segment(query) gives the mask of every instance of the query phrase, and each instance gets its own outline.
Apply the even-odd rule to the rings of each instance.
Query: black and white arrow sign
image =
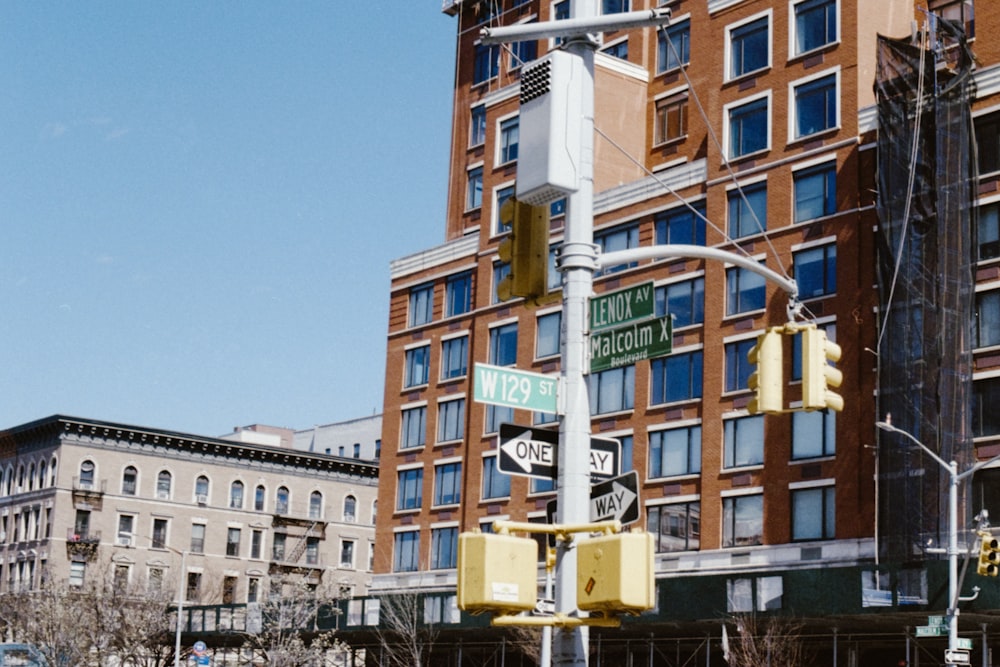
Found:
[[[558,432],[536,429],[509,424],[500,424],[500,431],[498,467],[501,472],[518,475],[556,479],[556,455],[558,440]]]
[[[592,486],[590,497],[590,521],[619,520],[624,526],[633,523],[639,519],[638,490],[638,473],[634,470],[623,475]]]

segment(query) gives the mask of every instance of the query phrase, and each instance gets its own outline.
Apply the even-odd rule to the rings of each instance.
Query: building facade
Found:
[[[377,465],[373,460],[335,456],[279,446],[282,434],[267,433],[273,444],[252,442],[206,437],[58,415],[0,431],[0,549],[3,553],[0,586],[4,591],[40,587],[43,575],[81,587],[91,581],[116,581],[177,588],[182,579],[186,605],[257,603],[283,582],[299,580],[332,586],[339,596],[365,595],[370,584],[377,488]]]
[[[945,493],[936,462],[904,460],[900,443],[879,433],[884,397],[894,392],[936,401],[946,383],[969,397],[952,450],[941,449],[940,434],[917,431],[931,446],[970,465],[1000,452],[1000,424],[991,413],[1000,384],[1000,277],[996,249],[1000,53],[996,44],[980,37],[1000,28],[1000,6],[978,0],[931,0],[930,6],[908,0],[604,0],[593,4],[604,13],[668,6],[672,14],[668,27],[602,34],[595,60],[594,242],[602,252],[662,244],[696,244],[743,254],[797,281],[805,320],[816,324],[841,346],[843,412],[795,410],[802,375],[796,340],[786,343],[785,391],[791,411],[778,415],[751,415],[748,352],[765,328],[787,322],[787,299],[778,288],[739,266],[701,259],[643,261],[603,269],[594,277],[595,294],[652,281],[657,315],[673,317],[672,354],[589,375],[592,433],[621,441],[623,471],[635,470],[640,481],[641,527],[655,536],[658,607],[619,631],[591,631],[611,660],[614,644],[652,636],[677,643],[677,655],[720,654],[720,647],[704,639],[733,615],[758,613],[802,618],[818,652],[815,664],[883,664],[911,650],[906,629],[945,605],[940,547]],[[375,589],[418,589],[445,596],[454,591],[457,535],[505,519],[545,522],[553,481],[505,474],[497,467],[499,424],[556,428],[557,416],[473,402],[472,364],[487,363],[559,376],[561,323],[559,302],[536,308],[498,299],[496,286],[509,268],[498,260],[497,247],[507,234],[497,212],[514,190],[518,164],[519,74],[523,64],[559,46],[553,39],[497,47],[482,44],[480,28],[571,17],[569,0],[445,0],[442,9],[456,20],[456,80],[445,243],[393,262],[384,405]],[[946,18],[965,32],[976,58],[965,108],[978,151],[969,171],[971,203],[964,218],[945,221],[977,238],[962,263],[974,298],[964,321],[946,320],[931,296],[919,314],[929,333],[946,324],[972,330],[969,374],[936,365],[935,385],[888,386],[885,357],[908,340],[886,323],[896,304],[879,302],[893,280],[882,268],[901,256],[881,221],[877,174],[889,167],[879,141],[879,34],[911,40],[915,52],[926,51],[942,95],[955,66],[954,45],[925,38],[940,32],[932,17]],[[998,600],[993,579],[961,618],[989,644]],[[962,503],[965,522],[982,508],[1000,510],[992,467],[978,473]],[[564,233],[565,203],[551,205],[550,289],[559,292],[558,249]],[[901,513],[926,514],[907,539],[889,539]],[[920,495],[906,496],[893,481],[902,476],[927,478]],[[938,355],[929,347],[911,351],[917,365]],[[943,153],[928,162],[948,165]]]

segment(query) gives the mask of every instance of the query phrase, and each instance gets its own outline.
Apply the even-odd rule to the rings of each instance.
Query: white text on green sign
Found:
[[[550,413],[557,413],[557,379],[551,376],[509,368],[477,363],[474,367],[474,400],[478,402]]]
[[[590,300],[590,327],[592,331],[612,327],[631,322],[651,318],[654,314],[653,281],[644,283],[623,289],[594,296]]]
[[[632,364],[638,361],[668,355],[672,350],[672,318],[668,315],[656,319],[611,330],[591,333],[590,342],[591,364],[591,372],[597,372]]]

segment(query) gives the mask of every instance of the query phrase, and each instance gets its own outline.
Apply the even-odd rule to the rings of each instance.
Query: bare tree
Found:
[[[434,623],[424,623],[423,602],[419,594],[408,592],[381,595],[379,607],[379,621],[375,631],[385,659],[394,667],[422,667],[429,664],[429,657],[439,631]]]
[[[302,667],[325,664],[332,652],[344,650],[344,646],[334,637],[335,629],[321,629],[324,617],[335,612],[335,597],[328,594],[325,588],[313,588],[302,580],[282,586],[281,593],[270,596],[266,601],[248,608],[247,629],[243,636],[243,646],[250,649],[271,667]]]
[[[801,638],[801,624],[791,619],[779,617],[759,618],[753,614],[733,616],[727,626],[735,626],[736,632],[728,636],[727,664],[731,667],[797,667],[808,663]]]
[[[82,607],[78,592],[64,584],[46,580],[41,588],[33,591],[21,590],[8,591],[0,595],[0,620],[8,639],[33,644],[42,651],[50,665],[57,667],[73,667],[84,664],[89,652],[90,640],[79,629],[88,623],[81,613]]]

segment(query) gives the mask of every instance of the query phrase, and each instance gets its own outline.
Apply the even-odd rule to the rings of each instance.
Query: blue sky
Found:
[[[390,260],[439,244],[444,238],[456,20],[441,13],[439,0],[243,2],[173,1],[32,2],[9,0],[0,7],[0,429],[57,413],[214,436],[253,422],[301,429],[382,411]]]

